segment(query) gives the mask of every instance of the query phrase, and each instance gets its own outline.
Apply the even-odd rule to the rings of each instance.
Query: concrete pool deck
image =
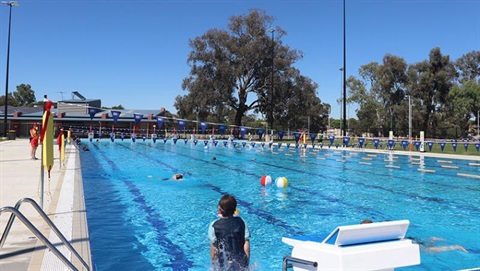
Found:
[[[43,208],[49,217],[72,244],[92,269],[92,265],[84,199],[82,178],[80,168],[80,162],[78,150],[72,145],[67,145],[65,166],[60,167],[58,150],[57,146],[54,146],[54,165],[51,171],[50,183],[44,172],[45,191]],[[21,199],[26,197],[31,198],[40,204],[41,160],[30,160],[30,145],[27,138],[0,142],[0,207],[13,206]],[[8,271],[27,270],[31,271],[44,270],[62,270],[66,267],[56,256],[52,256],[47,247],[28,229],[18,219],[17,218],[4,246],[0,251],[0,271]],[[343,148],[332,148],[331,151],[338,151],[367,152],[371,153],[420,156],[447,159],[463,159],[480,162],[480,155],[465,156],[457,155],[424,153],[404,151],[397,151],[391,152],[383,150]],[[36,211],[29,204],[24,204],[19,210],[53,243],[63,252],[57,240],[49,237],[51,232]],[[3,213],[0,217],[0,227],[2,234],[11,213]],[[79,270],[86,270],[74,256],[70,255],[69,258]],[[37,151],[37,157],[41,157],[41,145]]]
[[[79,158],[77,149],[72,145],[67,145],[65,149],[65,164],[60,169],[58,147],[54,145],[54,165],[51,171],[50,182],[46,170],[44,174],[44,186],[43,209],[48,216],[89,266],[91,270],[91,257],[88,230],[87,225]],[[37,204],[41,205],[41,160],[30,160],[30,145],[28,139],[18,139],[0,142],[0,207],[14,206],[21,198],[32,198]],[[29,270],[33,271],[40,270],[65,270],[65,265],[17,218],[14,223],[3,247],[0,251],[0,270],[5,271]],[[24,204],[18,209],[47,238],[71,261],[78,270],[87,270],[61,243],[31,204]],[[3,212],[0,217],[0,227],[2,235],[11,212]],[[35,155],[40,159],[42,151],[40,145]]]

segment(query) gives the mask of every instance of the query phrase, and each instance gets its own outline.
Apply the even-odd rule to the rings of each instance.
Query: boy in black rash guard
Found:
[[[218,206],[219,214],[220,218],[210,223],[208,231],[208,235],[210,242],[210,252],[214,270],[231,271],[244,270],[248,270],[250,254],[250,234],[247,226],[243,219],[234,215],[236,208],[236,200],[233,196],[226,194],[220,200]]]

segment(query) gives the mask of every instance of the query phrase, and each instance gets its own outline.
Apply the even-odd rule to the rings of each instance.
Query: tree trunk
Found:
[[[246,109],[245,105],[241,105],[237,110],[235,116],[235,125],[238,126],[242,126],[242,119],[246,111]]]

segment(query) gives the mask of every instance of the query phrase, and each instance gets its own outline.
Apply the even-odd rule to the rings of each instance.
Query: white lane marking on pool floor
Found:
[[[472,178],[480,179],[480,175],[476,175],[463,173],[457,173],[458,177],[459,176],[465,177]]]
[[[67,240],[71,243],[72,239],[73,217],[73,206],[75,171],[75,154],[74,150],[70,150],[68,158],[68,162],[58,202],[54,217],[53,222],[60,232],[64,235]],[[70,270],[53,252],[48,249],[45,252],[41,268],[41,270]],[[61,241],[53,231],[50,232],[49,240],[67,259],[71,260],[71,251],[61,243]],[[70,149],[75,147],[69,145]]]

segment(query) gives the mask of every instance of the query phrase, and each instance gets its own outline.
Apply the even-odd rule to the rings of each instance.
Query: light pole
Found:
[[[480,110],[478,110],[477,113],[477,138],[480,142]]]
[[[271,67],[271,90],[270,109],[270,126],[272,137],[273,135],[273,125],[274,121],[273,117],[274,93],[274,34],[275,30],[274,28],[270,28],[269,30],[271,33],[272,34],[271,39],[271,62],[272,60]]]
[[[328,113],[328,122],[327,135],[329,133],[330,129],[330,118],[331,110],[331,106],[329,106],[328,109],[329,110]]]
[[[350,132],[350,122],[349,111],[349,107],[347,110],[347,130],[350,135],[351,130]]]
[[[14,1],[8,1],[10,2],[3,1],[0,3],[4,4],[9,5],[9,25],[8,30],[7,51],[7,55],[6,74],[6,78],[5,95],[5,99],[4,120],[4,136],[7,136],[7,130],[8,100],[8,92],[9,72],[9,66],[10,46],[10,39],[11,21],[12,7],[14,6],[18,6],[18,2]]]
[[[343,111],[343,78],[343,68],[339,68],[340,72],[340,130],[342,129]]]
[[[409,109],[409,132],[408,130],[409,141],[411,140],[412,136],[412,108],[411,99],[411,95],[408,95]]]
[[[344,68],[339,68],[340,74],[340,118],[339,120],[340,136],[342,136],[345,134],[343,133],[345,125],[343,121],[344,115],[344,110],[343,112],[344,105],[343,100],[344,102],[343,92],[343,88],[344,84],[343,79],[343,74]]]

